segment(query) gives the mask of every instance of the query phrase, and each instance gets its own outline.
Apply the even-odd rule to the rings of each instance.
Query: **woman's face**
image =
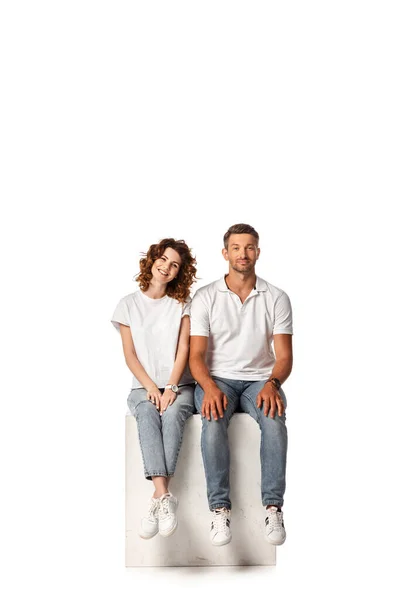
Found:
[[[167,247],[162,256],[154,261],[151,271],[152,275],[152,281],[167,284],[171,281],[178,275],[182,260],[179,254],[174,249]]]

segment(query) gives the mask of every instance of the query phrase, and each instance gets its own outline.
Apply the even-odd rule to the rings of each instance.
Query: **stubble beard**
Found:
[[[231,265],[232,269],[237,272],[240,273],[249,273],[253,271],[254,271],[254,263],[253,265],[250,261],[247,265],[243,265],[239,266],[235,264]]]

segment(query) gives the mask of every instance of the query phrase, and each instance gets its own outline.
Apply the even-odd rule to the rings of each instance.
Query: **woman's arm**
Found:
[[[128,367],[135,377],[147,391],[147,398],[157,405],[157,409],[159,409],[161,394],[160,390],[148,375],[138,359],[136,353],[131,333],[130,327],[122,324],[120,324],[120,332],[122,340],[125,361]]]
[[[188,361],[189,351],[190,320],[188,315],[186,315],[181,319],[181,324],[178,341],[176,356],[173,368],[169,379],[169,383],[178,385]],[[161,413],[171,404],[175,401],[177,394],[169,389],[164,391],[161,404]]]
[[[178,385],[188,361],[189,351],[190,320],[188,314],[182,318],[182,320],[179,335],[176,356],[172,372],[169,379],[169,383]]]

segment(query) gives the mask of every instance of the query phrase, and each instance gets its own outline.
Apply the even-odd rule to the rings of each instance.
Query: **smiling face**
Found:
[[[178,275],[182,260],[178,252],[169,247],[167,247],[161,257],[156,259],[153,264],[151,270],[153,282],[167,284],[171,281]]]
[[[259,257],[260,250],[258,247],[256,238],[250,234],[231,234],[228,241],[228,248],[222,251],[224,258],[229,262],[230,268],[239,273],[246,274],[254,272],[255,268],[255,264]]]

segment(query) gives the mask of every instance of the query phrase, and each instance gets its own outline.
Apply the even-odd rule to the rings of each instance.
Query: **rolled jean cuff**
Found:
[[[170,475],[167,475],[164,471],[163,473],[157,472],[151,473],[145,472],[145,478],[149,480],[151,480],[152,477],[167,477]]]
[[[263,506],[273,505],[275,506],[282,507],[284,502],[283,502],[282,498],[281,500],[275,499],[266,499],[268,500],[263,500],[263,503],[262,501]]]
[[[210,511],[214,511],[221,508],[226,508],[229,510],[231,510],[231,504],[227,503],[218,503],[214,505],[209,507]]]

